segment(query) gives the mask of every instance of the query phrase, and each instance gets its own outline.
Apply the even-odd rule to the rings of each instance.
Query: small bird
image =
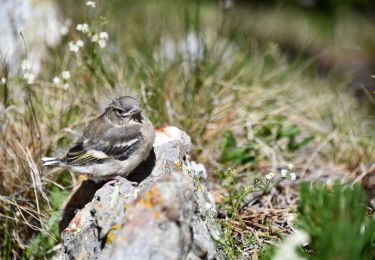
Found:
[[[42,158],[43,165],[47,166],[67,168],[77,173],[83,173],[88,174],[89,178],[95,180],[105,180],[128,176],[140,163],[147,159],[153,146],[155,136],[154,127],[147,117],[143,114],[138,102],[135,98],[128,96],[122,96],[112,101],[106,108],[103,114],[89,123],[83,134],[63,158],[51,157],[46,157]]]

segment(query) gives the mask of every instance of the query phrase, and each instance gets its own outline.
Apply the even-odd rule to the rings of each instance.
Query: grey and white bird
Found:
[[[88,174],[90,179],[97,180],[104,180],[127,176],[141,163],[146,160],[153,146],[155,135],[153,125],[145,115],[140,107],[138,102],[135,98],[128,96],[123,96],[112,101],[106,108],[103,114],[89,123],[83,134],[63,158],[53,157],[42,157],[43,165],[47,166],[67,168],[76,173],[83,173]]]

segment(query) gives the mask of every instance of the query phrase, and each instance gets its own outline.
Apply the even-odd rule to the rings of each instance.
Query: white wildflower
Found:
[[[290,164],[287,165],[289,169],[293,169],[294,167],[294,165],[290,163]]]
[[[99,40],[99,47],[101,48],[105,48],[106,46],[106,40],[101,40],[103,39]]]
[[[95,34],[91,37],[91,41],[94,42],[98,42],[99,40],[99,36],[96,34]]]
[[[53,78],[53,84],[58,85],[60,82],[60,78],[56,76]]]
[[[76,54],[79,50],[79,46],[78,46],[73,42],[69,42],[69,50],[73,52],[76,52]]]
[[[281,177],[285,178],[287,175],[288,171],[286,169],[282,169],[280,173],[281,173]]]
[[[79,48],[84,46],[84,41],[80,40],[78,40],[77,39],[76,44]]]
[[[268,172],[270,173],[266,174],[265,178],[268,180],[269,180],[273,179],[274,175],[274,173],[272,172]]]
[[[70,71],[63,71],[62,74],[63,79],[68,80],[71,76]]]
[[[295,181],[296,179],[296,175],[293,171],[291,174],[290,172],[290,179],[291,181]]]
[[[96,3],[93,1],[86,1],[86,6],[88,6],[94,8],[96,7]]]
[[[99,37],[101,40],[108,40],[109,36],[107,32],[100,32]]]
[[[65,83],[63,86],[64,89],[66,90],[71,86],[67,83]]]
[[[7,81],[8,80],[4,77],[1,77],[1,82],[4,86],[5,84]]]
[[[23,60],[21,66],[22,71],[26,72],[24,71],[29,71],[31,69],[31,65],[30,64],[27,60]]]
[[[35,75],[32,73],[26,72],[23,76],[24,79],[26,80],[27,84],[33,84],[35,79]]]
[[[82,31],[83,25],[81,24],[77,24],[76,29],[78,31]]]
[[[77,31],[81,31],[81,32],[85,33],[89,31],[89,27],[87,23],[82,23],[84,24],[77,24],[76,29]]]

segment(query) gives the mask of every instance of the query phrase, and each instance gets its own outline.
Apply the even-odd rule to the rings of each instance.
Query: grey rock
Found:
[[[215,223],[216,211],[213,200],[204,183],[206,172],[203,165],[189,161],[188,153],[191,148],[190,136],[175,127],[165,127],[156,131],[156,139],[154,145],[154,155],[149,157],[151,164],[146,164],[138,169],[137,175],[140,171],[148,171],[145,166],[152,165],[152,169],[137,187],[132,186],[127,180],[122,180],[116,183],[106,183],[97,190],[87,204],[81,207],[77,206],[78,212],[70,219],[65,219],[69,224],[64,226],[62,233],[64,251],[58,256],[64,259],[212,259],[218,258],[213,238],[219,239],[221,233]],[[71,196],[72,200],[77,200],[77,196]],[[71,201],[65,205],[73,205]]]

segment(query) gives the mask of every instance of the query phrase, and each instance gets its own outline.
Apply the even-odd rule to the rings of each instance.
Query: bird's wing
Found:
[[[108,129],[103,135],[96,139],[90,138],[84,138],[68,151],[67,155],[63,158],[62,162],[71,166],[79,166],[102,163],[110,159],[125,160],[129,158],[132,153],[137,150],[143,139],[141,132],[136,128],[129,126],[115,129]]]

